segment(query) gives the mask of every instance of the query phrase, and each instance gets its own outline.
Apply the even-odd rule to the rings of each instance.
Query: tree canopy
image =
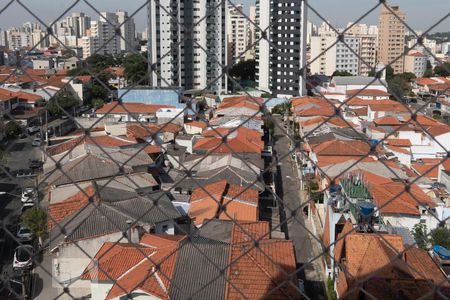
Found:
[[[441,65],[437,65],[434,69],[434,72],[436,76],[439,76],[446,77],[450,76],[450,62],[446,62]]]
[[[69,92],[65,91],[61,91],[54,95],[48,102],[46,107],[49,113],[54,116],[60,116],[65,113],[61,110],[61,108],[70,113],[73,108],[78,106],[79,104],[80,106],[80,101],[74,96]]]
[[[144,55],[140,54],[127,54],[123,59],[124,75],[127,80],[132,84],[137,84],[144,85],[148,83],[147,74],[148,69],[148,65]]]
[[[234,78],[241,80],[250,80],[254,81],[255,79],[256,67],[256,61],[254,60],[244,60],[246,61],[241,61],[231,67],[229,74]]]
[[[347,71],[339,71],[337,70],[333,72],[332,77],[337,76],[352,76],[354,75]]]

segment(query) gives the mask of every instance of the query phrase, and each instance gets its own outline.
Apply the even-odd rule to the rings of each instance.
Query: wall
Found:
[[[93,258],[105,241],[116,242],[122,238],[122,233],[120,232],[115,233],[95,238],[77,241],[77,246],[71,243],[60,246],[57,254],[52,265],[54,269],[52,273],[56,280],[61,281],[67,281],[76,278],[81,275],[85,268],[90,263],[91,259],[87,255]],[[77,280],[70,285],[71,294],[75,297],[80,297],[85,295],[90,292],[90,282],[88,281]],[[59,265],[59,272],[56,271],[56,265]]]
[[[201,134],[203,130],[202,128],[196,126],[192,126],[188,124],[184,124],[184,128],[187,134]]]
[[[186,147],[186,153],[192,154],[193,152],[193,144],[194,138],[188,140],[186,139],[176,139],[175,141],[178,145]]]
[[[164,233],[172,235],[176,234],[175,233],[175,223],[173,220],[169,220],[169,221],[162,222],[155,225],[155,233],[161,234],[159,233]],[[165,227],[167,228],[164,228]]]

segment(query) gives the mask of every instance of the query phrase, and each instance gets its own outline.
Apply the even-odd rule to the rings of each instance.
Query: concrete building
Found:
[[[336,46],[332,46],[337,40],[336,35],[330,33],[326,35],[324,34],[317,36],[311,36],[310,53],[310,70],[311,74],[320,74],[324,75],[331,76],[336,69]]]
[[[256,0],[256,6],[257,24],[263,32],[258,30],[257,35],[257,39],[263,37],[259,42],[259,46],[256,52],[256,77],[258,88],[263,91],[268,92],[278,97],[286,97],[306,94],[305,83],[306,68],[302,69],[306,64],[306,58],[307,12],[305,0],[293,0],[287,1],[283,0]]]
[[[401,11],[399,6],[389,6],[390,10],[389,10],[383,5],[380,12],[378,27],[379,31],[378,42],[378,51],[377,56],[379,62],[392,67],[395,73],[402,73],[404,69],[404,60],[403,56],[405,45],[405,27],[402,21],[405,22],[406,18],[406,14]]]
[[[359,40],[359,72],[358,72],[360,76],[368,76],[371,70],[376,67],[376,63],[377,35],[375,34],[361,34],[356,36]]]
[[[320,74],[330,76],[336,71],[345,71],[350,73],[353,75],[358,75],[359,71],[359,67],[360,39],[352,35],[345,35],[343,42],[337,42],[338,36],[333,32],[327,32],[329,33],[322,32],[322,35],[311,37],[311,55],[310,60],[311,64],[310,66],[311,74]]]
[[[72,28],[72,34],[76,36],[78,38],[82,37],[86,35],[86,31],[90,28],[91,17],[85,15],[85,13],[81,12],[75,12],[69,17],[67,17],[68,23],[67,21],[68,25]]]
[[[234,64],[239,62],[245,60],[245,53],[249,44],[249,21],[247,17],[243,11],[243,5],[241,4],[234,6],[230,4],[228,7],[227,32],[228,52],[228,64]]]
[[[149,38],[148,36],[148,59],[151,63],[149,67],[156,66],[155,70],[149,70],[150,76],[149,80],[152,87],[180,87],[188,90],[193,89],[200,90],[204,89],[219,93],[225,91],[227,87],[227,80],[222,76],[223,72],[221,65],[227,65],[227,40],[226,25],[227,5],[218,0],[202,0],[193,2],[173,4],[170,0],[153,0],[148,3]],[[194,24],[192,32],[185,32],[185,28],[190,31]]]
[[[253,6],[253,5],[249,7],[249,21],[250,19],[249,26],[249,44],[251,45],[255,43],[256,41],[256,26],[255,28],[256,20],[256,6]],[[257,48],[256,47],[256,45],[251,48],[253,49]]]
[[[134,19],[128,16],[128,13],[124,11],[116,11],[117,20],[118,24],[122,24],[120,28],[122,38],[119,38],[120,48],[121,51],[128,51],[126,52],[132,51],[136,47],[135,26]]]
[[[358,38],[354,36],[344,36],[343,43],[339,41],[336,45],[336,71],[348,72],[356,76],[359,72],[359,64],[360,58],[359,60],[360,43]]]
[[[412,51],[405,56],[404,72],[410,72],[416,75],[416,77],[422,77],[426,71],[427,65],[427,56],[419,52],[416,51]]]

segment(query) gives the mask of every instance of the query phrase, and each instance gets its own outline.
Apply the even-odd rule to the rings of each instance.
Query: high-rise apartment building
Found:
[[[228,64],[230,65],[245,60],[245,53],[249,45],[249,21],[243,12],[243,8],[242,4],[234,5],[228,5],[227,33],[228,37]]]
[[[180,87],[184,89],[194,89],[199,90],[203,89],[218,93],[227,90],[227,80],[223,73],[223,66],[227,64],[227,24],[226,20],[227,10],[226,2],[218,0],[201,0],[182,2],[167,0],[151,0],[148,5],[148,34],[148,59],[150,63],[149,67],[155,67],[150,72],[150,85],[154,87]]]
[[[67,17],[67,24],[71,29],[71,35],[78,37],[76,38],[80,38],[86,35],[86,31],[90,28],[91,17],[85,15],[85,13],[81,12],[75,12],[69,17]]]
[[[259,46],[256,52],[256,59],[257,63],[256,76],[258,87],[261,91],[266,91],[278,96],[293,96],[305,94],[305,81],[304,76],[307,70],[302,68],[306,64],[306,11],[306,0],[256,0],[256,6],[257,24],[263,32],[257,31],[257,39],[263,37],[259,42]]]
[[[378,41],[378,62],[391,66],[395,73],[402,73],[404,69],[404,57],[403,57],[405,46],[405,27],[403,23],[406,19],[406,15],[401,11],[399,6],[389,6],[389,10],[382,4],[379,17],[378,30],[379,28]]]
[[[121,24],[120,29],[121,34],[122,38],[119,38],[120,48],[121,51],[125,51],[129,52],[136,48],[136,37],[135,24],[133,18],[129,17],[127,12],[123,11],[116,11],[117,20],[118,24]]]
[[[357,24],[349,23],[347,29],[346,33],[356,36],[359,40],[359,70],[358,72],[360,76],[368,76],[371,71],[376,67],[377,61],[377,48],[378,30],[376,26],[363,24]]]

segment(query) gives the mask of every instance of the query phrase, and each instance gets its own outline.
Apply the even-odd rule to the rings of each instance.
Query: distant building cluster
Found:
[[[335,72],[347,72],[354,76],[368,76],[378,65],[389,66],[393,68],[394,73],[411,72],[417,77],[422,77],[425,73],[428,61],[432,67],[437,66],[436,57],[445,62],[449,60],[450,42],[439,43],[435,40],[423,38],[422,45],[418,43],[417,39],[414,34],[409,32],[405,25],[406,15],[398,6],[382,7],[377,25],[371,25],[356,23],[350,23],[344,28],[332,28],[326,21],[318,27],[309,22],[307,26],[308,60],[310,64],[310,73],[331,76]]]

